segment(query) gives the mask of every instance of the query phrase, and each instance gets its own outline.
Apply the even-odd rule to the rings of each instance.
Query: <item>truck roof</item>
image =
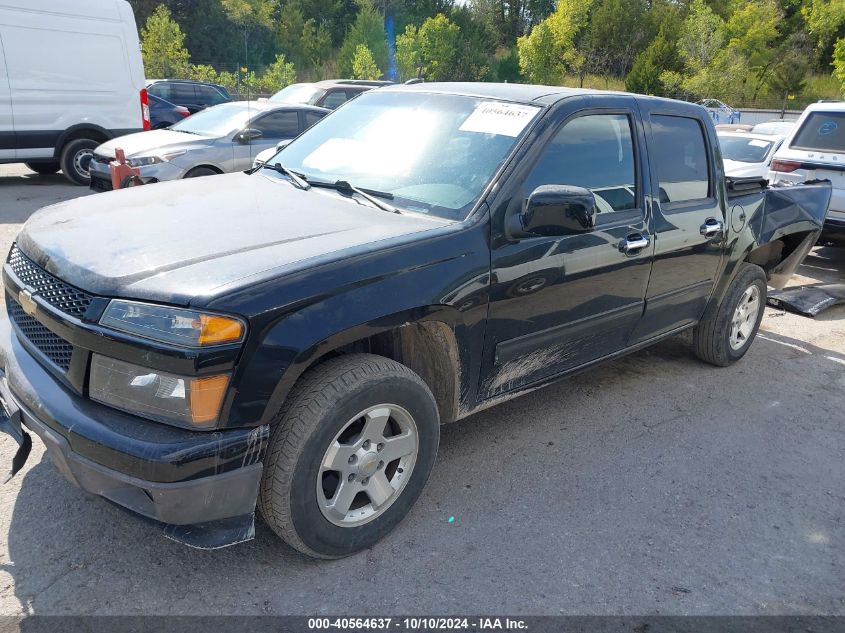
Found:
[[[524,103],[533,102],[545,105],[550,105],[564,98],[586,95],[626,95],[638,98],[662,101],[669,103],[682,104],[686,107],[693,106],[703,109],[695,104],[659,97],[654,97],[619,91],[612,91],[582,88],[509,83],[467,82],[426,82],[413,84],[399,84],[382,87],[380,91],[424,92],[461,95]]]

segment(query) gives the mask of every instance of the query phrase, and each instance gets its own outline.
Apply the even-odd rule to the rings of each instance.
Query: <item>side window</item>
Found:
[[[173,96],[176,103],[189,103],[193,104],[198,102],[195,88],[193,84],[177,83],[173,85]]]
[[[324,114],[322,113],[308,111],[304,113],[305,121],[305,129],[309,128],[322,118],[323,118]]]
[[[204,93],[204,97],[207,103],[211,105],[217,105],[226,102],[227,98],[217,89],[211,86],[203,86]]]
[[[156,83],[149,86],[148,91],[151,94],[165,100],[172,101],[173,97],[171,88],[171,84],[165,83]]]
[[[638,193],[636,187],[635,156],[630,118],[623,114],[598,114],[579,117],[566,123],[547,146],[525,183],[524,197],[528,197],[533,190],[542,185],[555,184],[579,186],[591,190],[595,196],[599,212],[613,212],[637,208]]]
[[[710,190],[709,164],[703,129],[697,119],[662,115],[651,115],[651,121],[653,144],[650,150],[654,157],[659,187],[659,199],[662,204],[673,204],[705,199],[709,196]]]
[[[251,127],[261,130],[263,139],[282,139],[296,137],[299,133],[299,119],[296,111],[287,111],[275,112],[262,117],[253,123]]]
[[[347,92],[340,90],[329,92],[323,100],[322,107],[332,109],[336,108],[346,102],[348,99]]]

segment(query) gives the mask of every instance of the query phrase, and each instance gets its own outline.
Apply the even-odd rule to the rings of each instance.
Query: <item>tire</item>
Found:
[[[73,140],[67,143],[62,149],[60,159],[60,164],[62,171],[68,180],[75,184],[87,186],[90,182],[90,176],[88,170],[88,165],[93,155],[93,151],[101,142],[85,138]]]
[[[750,347],[759,328],[765,310],[767,286],[765,273],[759,266],[745,263],[732,282],[722,302],[708,306],[704,316],[693,332],[693,342],[696,355],[702,360],[711,364],[724,367],[730,365],[743,357]],[[746,308],[741,311],[741,304]]]
[[[294,387],[279,412],[271,434],[258,499],[259,510],[270,527],[290,546],[314,558],[341,558],[370,547],[389,533],[407,514],[423,490],[433,465],[439,441],[439,415],[433,395],[420,377],[405,366],[384,357],[367,354],[350,354],[331,359],[306,372]],[[415,454],[391,459],[408,448],[413,429],[416,433]],[[353,501],[348,510],[329,505],[344,499]],[[340,466],[337,471],[323,467],[328,461]],[[384,411],[390,412],[388,424]],[[390,460],[385,464],[379,457]]]
[[[220,173],[212,168],[206,167],[197,167],[190,170],[184,177],[185,178],[203,177],[208,176],[217,175]]]
[[[49,162],[25,163],[26,167],[32,171],[40,175],[49,175],[54,174],[60,169],[60,165],[58,161],[51,161]]]

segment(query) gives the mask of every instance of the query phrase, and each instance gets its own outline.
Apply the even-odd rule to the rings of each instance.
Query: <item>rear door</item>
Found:
[[[7,159],[13,159],[16,153],[15,148],[15,139],[14,124],[11,103],[11,99],[2,38],[2,33],[0,33],[0,160]]]
[[[651,177],[653,224],[655,245],[654,258],[646,299],[645,314],[631,340],[633,344],[693,323],[701,317],[714,286],[725,244],[725,212],[721,190],[723,179],[721,161],[714,160],[717,141],[711,125],[705,125],[699,108],[673,103],[644,100],[641,105],[649,139],[648,148]]]

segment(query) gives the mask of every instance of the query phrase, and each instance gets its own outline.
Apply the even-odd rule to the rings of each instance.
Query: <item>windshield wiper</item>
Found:
[[[393,213],[402,214],[399,209],[378,198],[393,199],[393,194],[386,192],[369,189],[364,189],[353,186],[347,181],[339,180],[333,183],[321,181],[310,181],[311,186],[321,187],[334,189],[342,193],[355,193],[364,198],[377,207],[385,211]]]
[[[294,184],[298,188],[304,190],[310,189],[311,185],[303,178],[294,172],[288,169],[278,161],[272,164],[266,163],[261,166],[266,169],[270,169],[288,177]]]

